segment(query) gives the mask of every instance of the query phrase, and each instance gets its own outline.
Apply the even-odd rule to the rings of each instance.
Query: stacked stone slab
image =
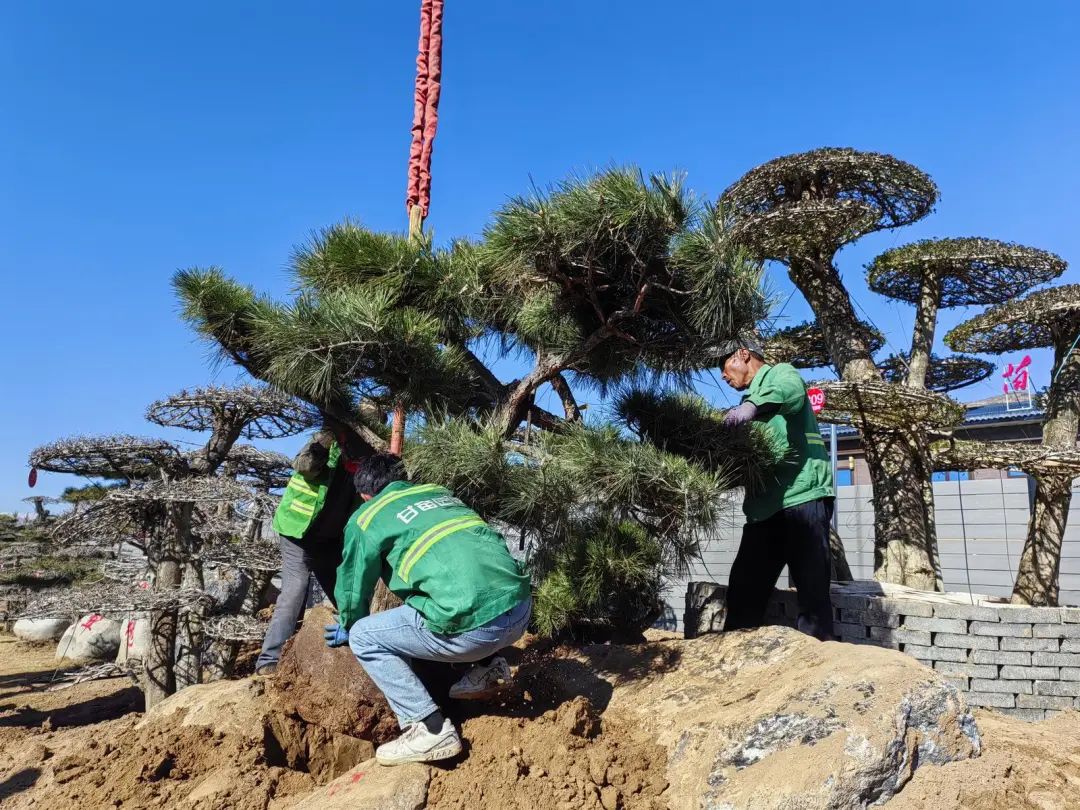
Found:
[[[977,595],[929,593],[877,582],[833,584],[835,631],[841,641],[900,650],[938,671],[964,691],[969,705],[993,708],[1027,720],[1038,720],[1065,709],[1080,708],[1080,607],[1029,607],[1013,605]],[[688,583],[685,619],[687,637],[721,630],[726,586],[703,582]],[[767,610],[768,623],[794,627],[798,610],[794,590],[777,590]]]

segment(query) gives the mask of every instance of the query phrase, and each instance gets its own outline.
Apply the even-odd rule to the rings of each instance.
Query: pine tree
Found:
[[[674,179],[616,168],[511,200],[495,212],[480,241],[437,246],[432,239],[371,232],[349,220],[321,231],[294,252],[290,266],[299,293],[291,303],[275,303],[228,279],[216,268],[180,271],[174,281],[187,320],[222,353],[254,376],[309,402],[371,451],[386,447],[380,419],[369,416],[404,403],[418,426],[404,455],[414,477],[448,485],[527,548],[538,583],[538,622],[549,631],[584,622],[640,628],[656,604],[656,578],[661,568],[684,568],[726,491],[775,458],[744,456],[744,467],[712,470],[582,416],[582,391],[604,396],[636,381],[686,386],[692,371],[710,366],[716,345],[755,328],[767,311],[760,264],[730,239],[723,213],[699,203]],[[503,381],[488,362],[513,354],[532,363],[522,378]],[[535,395],[549,385],[563,405],[561,415],[538,407]],[[626,602],[630,593],[640,594],[642,605]]]

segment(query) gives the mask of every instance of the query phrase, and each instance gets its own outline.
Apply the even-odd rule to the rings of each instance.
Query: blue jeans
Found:
[[[531,614],[532,600],[527,597],[523,602],[480,627],[455,635],[440,634],[427,629],[424,617],[412,607],[406,605],[371,615],[356,622],[349,632],[349,646],[369,676],[384,694],[402,727],[421,720],[439,709],[410,665],[410,659],[455,663],[469,663],[478,661],[495,653],[519,639],[525,631]]]

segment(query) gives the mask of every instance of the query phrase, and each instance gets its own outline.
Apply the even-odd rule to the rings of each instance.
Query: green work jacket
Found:
[[[436,633],[457,634],[479,627],[520,603],[530,595],[530,580],[508,551],[505,538],[444,487],[433,485],[416,485],[398,481],[392,483],[354,512],[346,526],[343,560],[338,569],[335,595],[342,627],[346,628],[367,615],[377,582],[381,578],[395,595],[422,614],[428,627]]]
[[[766,473],[764,485],[747,491],[743,506],[748,522],[763,521],[782,509],[834,495],[831,469],[822,437],[806,391],[805,383],[793,365],[782,363],[774,366],[764,365],[753,378],[743,399],[759,406],[770,404],[778,405],[779,410],[761,422],[781,450],[781,461]]]

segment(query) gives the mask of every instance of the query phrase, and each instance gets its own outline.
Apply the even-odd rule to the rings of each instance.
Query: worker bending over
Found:
[[[279,534],[282,560],[281,588],[256,666],[257,674],[268,675],[276,670],[282,647],[295,632],[306,603],[310,578],[312,573],[327,596],[333,600],[337,567],[341,563],[344,527],[357,502],[352,478],[343,449],[332,432],[323,428],[313,436],[293,461],[294,470],[273,519],[273,528]]]
[[[745,391],[741,404],[726,413],[724,423],[733,426],[754,421],[761,423],[780,451],[780,463],[768,472],[763,486],[746,492],[743,508],[747,519],[737,555],[729,575],[725,631],[761,626],[770,597],[785,563],[797,591],[799,629],[822,640],[832,639],[831,568],[829,533],[834,501],[832,473],[803,379],[791,364],[768,365],[763,359],[761,347],[752,339],[730,343],[722,356],[721,371],[726,382],[738,391]]]
[[[331,647],[348,643],[363,668],[386,697],[404,732],[399,738],[376,749],[376,760],[385,765],[439,760],[455,756],[461,749],[460,738],[452,723],[446,719],[410,666],[410,658],[453,663],[480,662],[522,637],[531,615],[531,582],[508,551],[504,537],[441,485],[408,484],[399,458],[380,453],[364,461],[354,478],[355,488],[364,502],[347,522],[343,560],[338,570],[336,593],[339,623],[326,626],[326,641]],[[490,693],[496,681],[510,678],[507,663],[498,657],[488,665],[476,667],[451,688],[451,697],[470,698]],[[405,605],[368,616],[371,600],[380,577]]]

